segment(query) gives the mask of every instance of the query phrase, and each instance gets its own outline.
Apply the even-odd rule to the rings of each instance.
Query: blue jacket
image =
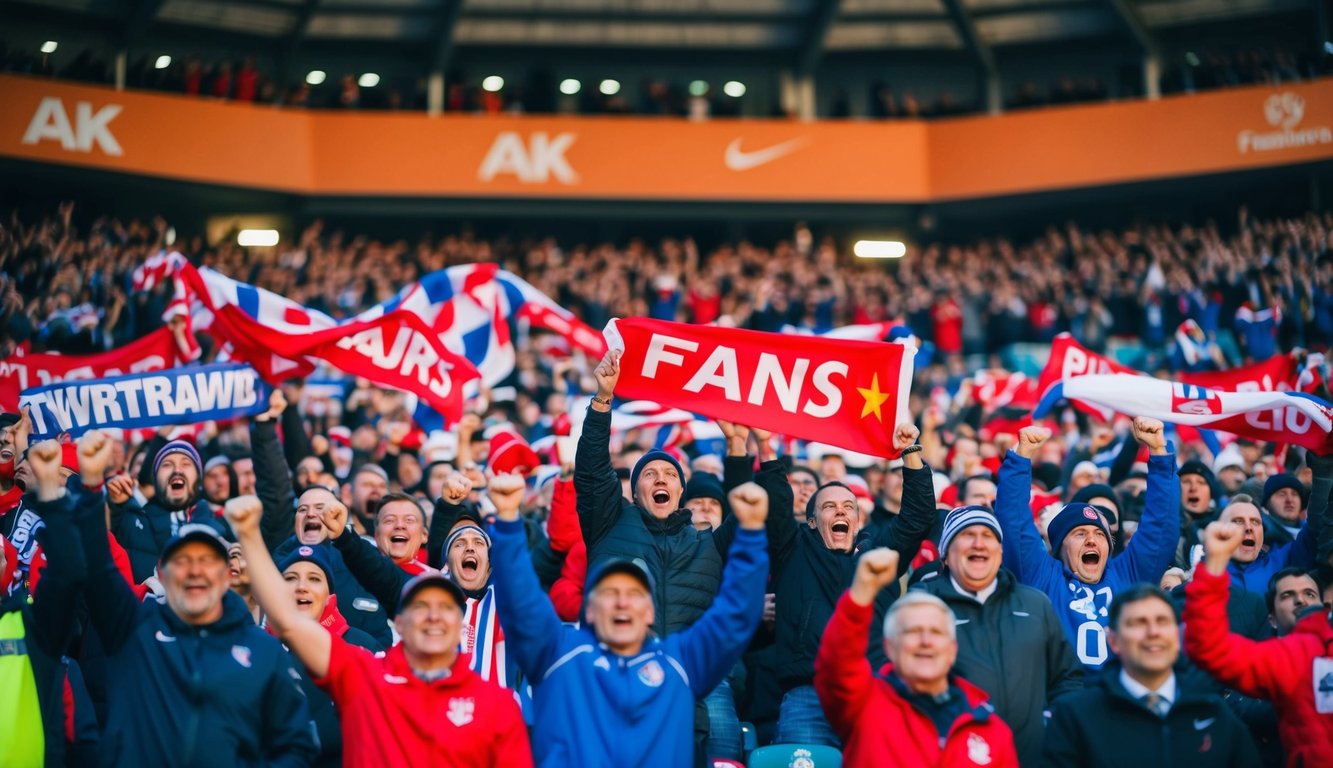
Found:
[[[499,521],[493,527],[492,564],[501,624],[506,628],[507,647],[533,686],[534,718],[532,740],[535,763],[540,766],[583,766],[590,768],[693,765],[693,733],[695,701],[709,693],[741,657],[760,621],[768,567],[765,532],[739,529],[730,548],[720,591],[710,608],[691,626],[662,640],[650,636],[639,655],[627,659],[600,645],[591,627],[573,628],[560,623],[532,568],[522,522]]]
[[[1311,568],[1315,565],[1317,541],[1317,530],[1321,522],[1309,519],[1295,539],[1262,552],[1252,563],[1244,564],[1232,560],[1227,567],[1233,582],[1247,591],[1265,595],[1271,577],[1280,570],[1289,567]]]
[[[108,712],[100,754],[103,766],[306,766],[317,752],[306,702],[299,688],[299,676],[279,642],[255,625],[243,600],[230,590],[224,596],[222,618],[207,626],[186,625],[165,602],[139,602],[111,560],[100,498],[86,493],[77,506],[77,536],[87,566],[85,592],[92,622],[108,652]],[[58,561],[55,549],[48,558],[51,570],[83,565]]]
[[[1149,475],[1141,524],[1125,550],[1108,561],[1101,581],[1091,585],[1079,581],[1058,556],[1047,551],[1030,511],[1031,461],[1009,451],[1000,470],[995,509],[1003,531],[1004,564],[1024,584],[1043,591],[1050,598],[1085,672],[1096,673],[1110,657],[1104,631],[1108,620],[1109,607],[1116,591],[1142,581],[1156,583],[1172,562],[1180,532],[1179,501],[1180,491],[1174,454],[1149,457]]]

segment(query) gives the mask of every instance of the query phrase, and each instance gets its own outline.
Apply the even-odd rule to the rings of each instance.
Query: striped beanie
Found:
[[[956,508],[950,511],[944,521],[938,551],[943,555],[947,554],[950,545],[954,537],[963,530],[974,525],[983,525],[991,529],[1002,543],[1003,535],[999,522],[995,515],[988,507],[981,505],[971,505]]]

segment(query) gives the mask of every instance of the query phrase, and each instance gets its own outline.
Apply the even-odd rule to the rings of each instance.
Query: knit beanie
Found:
[[[1114,540],[1108,525],[1099,512],[1094,506],[1084,503],[1069,503],[1051,521],[1048,526],[1048,536],[1051,552],[1059,558],[1063,540],[1074,528],[1086,525],[1096,526],[1104,532],[1109,543]]]
[[[974,525],[983,525],[991,529],[1000,541],[1003,542],[1003,534],[998,520],[990,509],[982,505],[969,505],[951,510],[945,518],[939,541],[938,551],[946,555],[954,537],[967,528]]]
[[[321,569],[324,573],[330,594],[335,594],[335,587],[331,564],[328,555],[323,548],[318,546],[300,545],[278,565],[279,573],[285,573],[287,569],[297,562],[309,562]]]
[[[179,453],[186,455],[193,463],[199,476],[203,474],[202,463],[200,456],[193,444],[183,440],[173,440],[165,445],[158,453],[154,460],[153,473],[156,476],[164,459],[170,454]]]
[[[647,452],[637,461],[632,470],[630,479],[631,494],[637,487],[637,483],[642,470],[651,462],[657,460],[669,462],[675,469],[682,480],[685,476],[682,467],[675,457],[664,451],[655,449]]]

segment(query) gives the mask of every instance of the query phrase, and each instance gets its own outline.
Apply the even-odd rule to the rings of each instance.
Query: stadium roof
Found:
[[[1102,41],[1143,51],[1152,51],[1161,37],[1181,28],[1221,24],[1241,25],[1259,18],[1321,15],[1323,0],[236,0],[10,0],[6,14],[116,31],[129,46],[151,35],[209,39],[293,51],[301,47],[409,54],[440,70],[462,51],[509,55],[548,51],[583,56],[606,56],[616,52],[669,56],[741,56],[752,61],[787,66],[799,72],[812,71],[824,57],[852,53],[949,54],[986,66],[997,49]]]

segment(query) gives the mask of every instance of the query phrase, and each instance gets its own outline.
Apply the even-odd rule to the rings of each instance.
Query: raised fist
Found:
[[[458,432],[460,436],[460,444],[465,437],[469,437],[481,430],[482,424],[480,416],[474,413],[465,413],[461,418],[458,424]]]
[[[736,487],[728,494],[728,500],[741,528],[753,530],[763,529],[767,518],[769,503],[768,494],[763,488],[753,482],[747,482]]]
[[[461,473],[453,472],[447,478],[442,489],[442,498],[444,502],[456,505],[461,504],[472,490],[473,484],[467,476]]]
[[[33,445],[28,451],[27,460],[37,485],[39,498],[51,498],[63,485],[63,480],[60,474],[62,463],[62,449],[60,444],[53,440],[46,440]]]
[[[497,474],[490,479],[487,488],[487,494],[496,508],[497,514],[502,520],[514,520],[518,519],[521,504],[526,485],[523,477],[518,474]]]
[[[915,425],[910,422],[905,422],[897,425],[893,437],[894,450],[901,451],[915,443],[919,437],[920,431]]]
[[[619,363],[621,351],[612,349],[607,352],[596,367],[594,371],[598,389],[598,396],[604,399],[613,397],[620,373],[620,367]]]
[[[314,435],[311,439],[311,445],[314,456],[322,456],[328,453],[330,449],[330,442],[326,436],[322,435]]]
[[[110,460],[113,446],[112,441],[103,433],[97,430],[92,430],[83,435],[78,442],[78,455],[79,471],[83,484],[87,486],[97,486],[103,482],[107,466]]]
[[[348,522],[348,509],[341,501],[336,500],[326,506],[321,514],[321,521],[328,532],[331,540],[341,536],[345,530]]]
[[[1159,420],[1146,417],[1136,417],[1133,422],[1132,429],[1135,439],[1142,444],[1149,448],[1151,454],[1157,455],[1166,454],[1166,443],[1163,423]]]
[[[892,549],[882,547],[865,552],[859,559],[852,586],[852,599],[863,605],[871,604],[880,590],[898,577],[899,553]]]
[[[1234,552],[1242,545],[1244,532],[1241,527],[1232,522],[1215,521],[1206,527],[1203,536],[1203,543],[1206,556],[1215,554],[1220,557],[1224,555],[1228,561]]]
[[[288,403],[286,397],[282,388],[275,388],[270,395],[269,400],[269,409],[264,413],[256,416],[254,420],[265,422],[280,418]]]
[[[727,456],[742,456],[746,455],[747,444],[751,429],[747,426],[717,418],[716,422],[721,430],[726,441]]]
[[[127,503],[133,495],[135,488],[135,479],[127,474],[120,474],[107,480],[105,486],[108,500],[111,504],[120,505]]]
[[[1018,455],[1031,460],[1036,457],[1042,445],[1051,437],[1052,433],[1049,428],[1034,425],[1030,425],[1020,430],[1018,437],[1018,442],[1014,450]]]
[[[261,517],[263,512],[262,503],[258,497],[253,495],[244,495],[227,500],[224,507],[225,518],[233,530],[238,536],[257,533]]]

